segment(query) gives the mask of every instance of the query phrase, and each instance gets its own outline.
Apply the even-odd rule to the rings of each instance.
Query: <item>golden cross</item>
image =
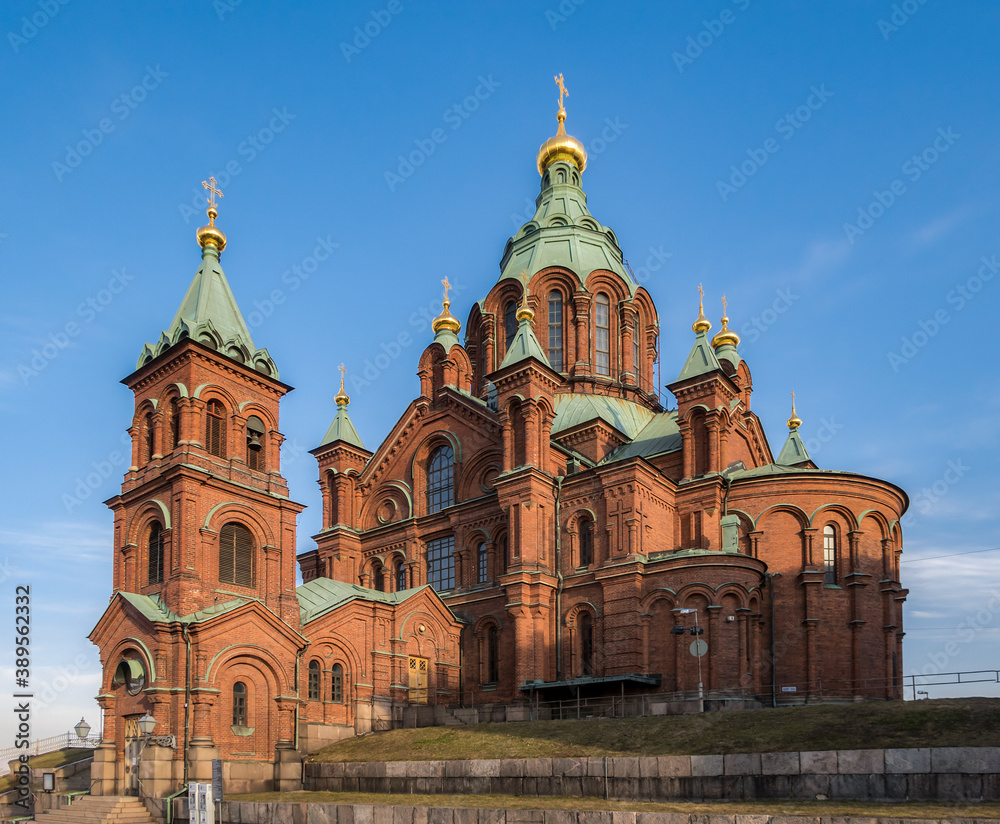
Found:
[[[792,402],[792,409],[793,415],[795,412],[795,395],[794,391],[791,392]]]
[[[346,368],[343,362],[338,368],[341,373],[341,392],[344,388],[344,379],[346,372]]]
[[[727,312],[727,303],[726,298],[724,293],[722,297],[723,309],[723,315],[725,316]]]
[[[563,100],[564,96],[568,96],[568,91],[565,87],[562,73],[558,74],[560,75],[553,77],[560,91],[559,100],[559,104],[560,110],[564,108]]]
[[[224,196],[222,192],[216,186],[216,180],[214,177],[210,177],[208,182],[202,181],[203,187],[210,192],[209,201],[209,206],[212,208],[216,208],[216,202],[215,198],[217,194],[220,198]]]
[[[528,295],[528,282],[526,269],[519,274],[518,278],[522,284],[522,300],[521,302],[523,306],[527,305],[526,303]]]
[[[441,282],[444,287],[444,300],[446,303],[449,301],[448,296],[448,292],[450,288],[452,288],[448,280],[447,275]]]
[[[704,292],[702,284],[699,284],[699,304],[700,308],[703,308],[703,300]]]

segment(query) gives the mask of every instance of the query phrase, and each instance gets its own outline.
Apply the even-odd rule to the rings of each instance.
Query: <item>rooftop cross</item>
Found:
[[[560,109],[564,109],[564,96],[568,96],[568,91],[564,84],[563,75],[561,72],[559,75],[554,77],[554,79],[559,89],[559,105]]]
[[[341,373],[341,380],[340,391],[343,392],[344,388],[344,380],[346,372],[346,368],[344,363],[342,362],[338,368]]]
[[[209,207],[213,209],[217,207],[216,200],[215,201],[216,195],[221,198],[225,195],[216,187],[216,179],[210,176],[209,181],[202,181],[202,184],[205,189],[209,191]]]
[[[450,288],[452,288],[446,276],[441,282],[444,287],[444,299],[445,303],[449,303],[448,292]]]
[[[727,313],[727,301],[724,293],[722,297],[723,311],[723,312],[724,317]]]

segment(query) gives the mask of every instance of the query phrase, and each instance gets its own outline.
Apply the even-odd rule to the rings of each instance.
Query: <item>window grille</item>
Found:
[[[221,529],[219,543],[219,581],[245,587],[254,587],[254,549],[252,536],[247,529],[237,524],[229,523]]]

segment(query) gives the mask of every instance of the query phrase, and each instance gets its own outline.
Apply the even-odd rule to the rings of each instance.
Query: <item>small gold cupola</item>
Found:
[[[350,399],[345,390],[344,382],[346,371],[345,365],[343,363],[338,367],[341,373],[340,386],[339,390],[335,398],[335,402],[338,407],[349,405]]]
[[[534,317],[534,312],[528,304],[528,283],[526,269],[518,276],[522,283],[522,298],[520,303],[516,312],[516,318],[518,322],[525,320],[529,322],[533,321]]]
[[[795,394],[793,390],[791,393],[792,399],[792,412],[790,417],[787,422],[788,429],[793,431],[798,429],[802,425],[802,420],[797,416],[795,406]]]
[[[723,315],[721,319],[722,326],[720,330],[712,339],[712,347],[716,350],[725,345],[731,345],[735,347],[739,345],[740,341],[738,334],[728,328],[727,303],[724,294],[722,298],[723,308]]]
[[[544,175],[546,169],[553,163],[557,161],[567,161],[572,163],[582,172],[586,169],[587,153],[582,143],[574,137],[566,133],[565,129],[566,111],[564,107],[564,97],[569,95],[565,87],[562,72],[554,78],[559,90],[559,109],[557,114],[558,124],[557,133],[542,144],[537,154],[537,167],[540,175]]]
[[[223,193],[216,187],[216,179],[210,176],[209,181],[202,181],[203,187],[209,191],[209,205],[207,212],[209,223],[199,228],[196,233],[197,241],[204,251],[210,245],[220,252],[225,249],[227,241],[226,235],[214,224],[218,214],[215,196],[223,197]]]
[[[460,330],[461,326],[460,321],[449,312],[450,302],[448,296],[448,292],[451,287],[446,276],[441,282],[444,287],[444,291],[443,308],[441,314],[434,319],[432,323],[432,330],[437,334],[442,331],[450,332],[456,336]]]
[[[692,325],[693,331],[697,334],[707,333],[711,328],[711,324],[705,316],[703,305],[703,299],[704,293],[702,285],[699,283],[699,316]]]

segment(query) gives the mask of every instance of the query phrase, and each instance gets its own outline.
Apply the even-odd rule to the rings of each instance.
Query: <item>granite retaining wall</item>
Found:
[[[906,748],[692,756],[337,763],[305,763],[304,768],[305,789],[344,792],[455,794],[497,794],[523,796],[588,796],[641,801],[780,799],[817,799],[896,801],[1000,801],[1000,748]]]

